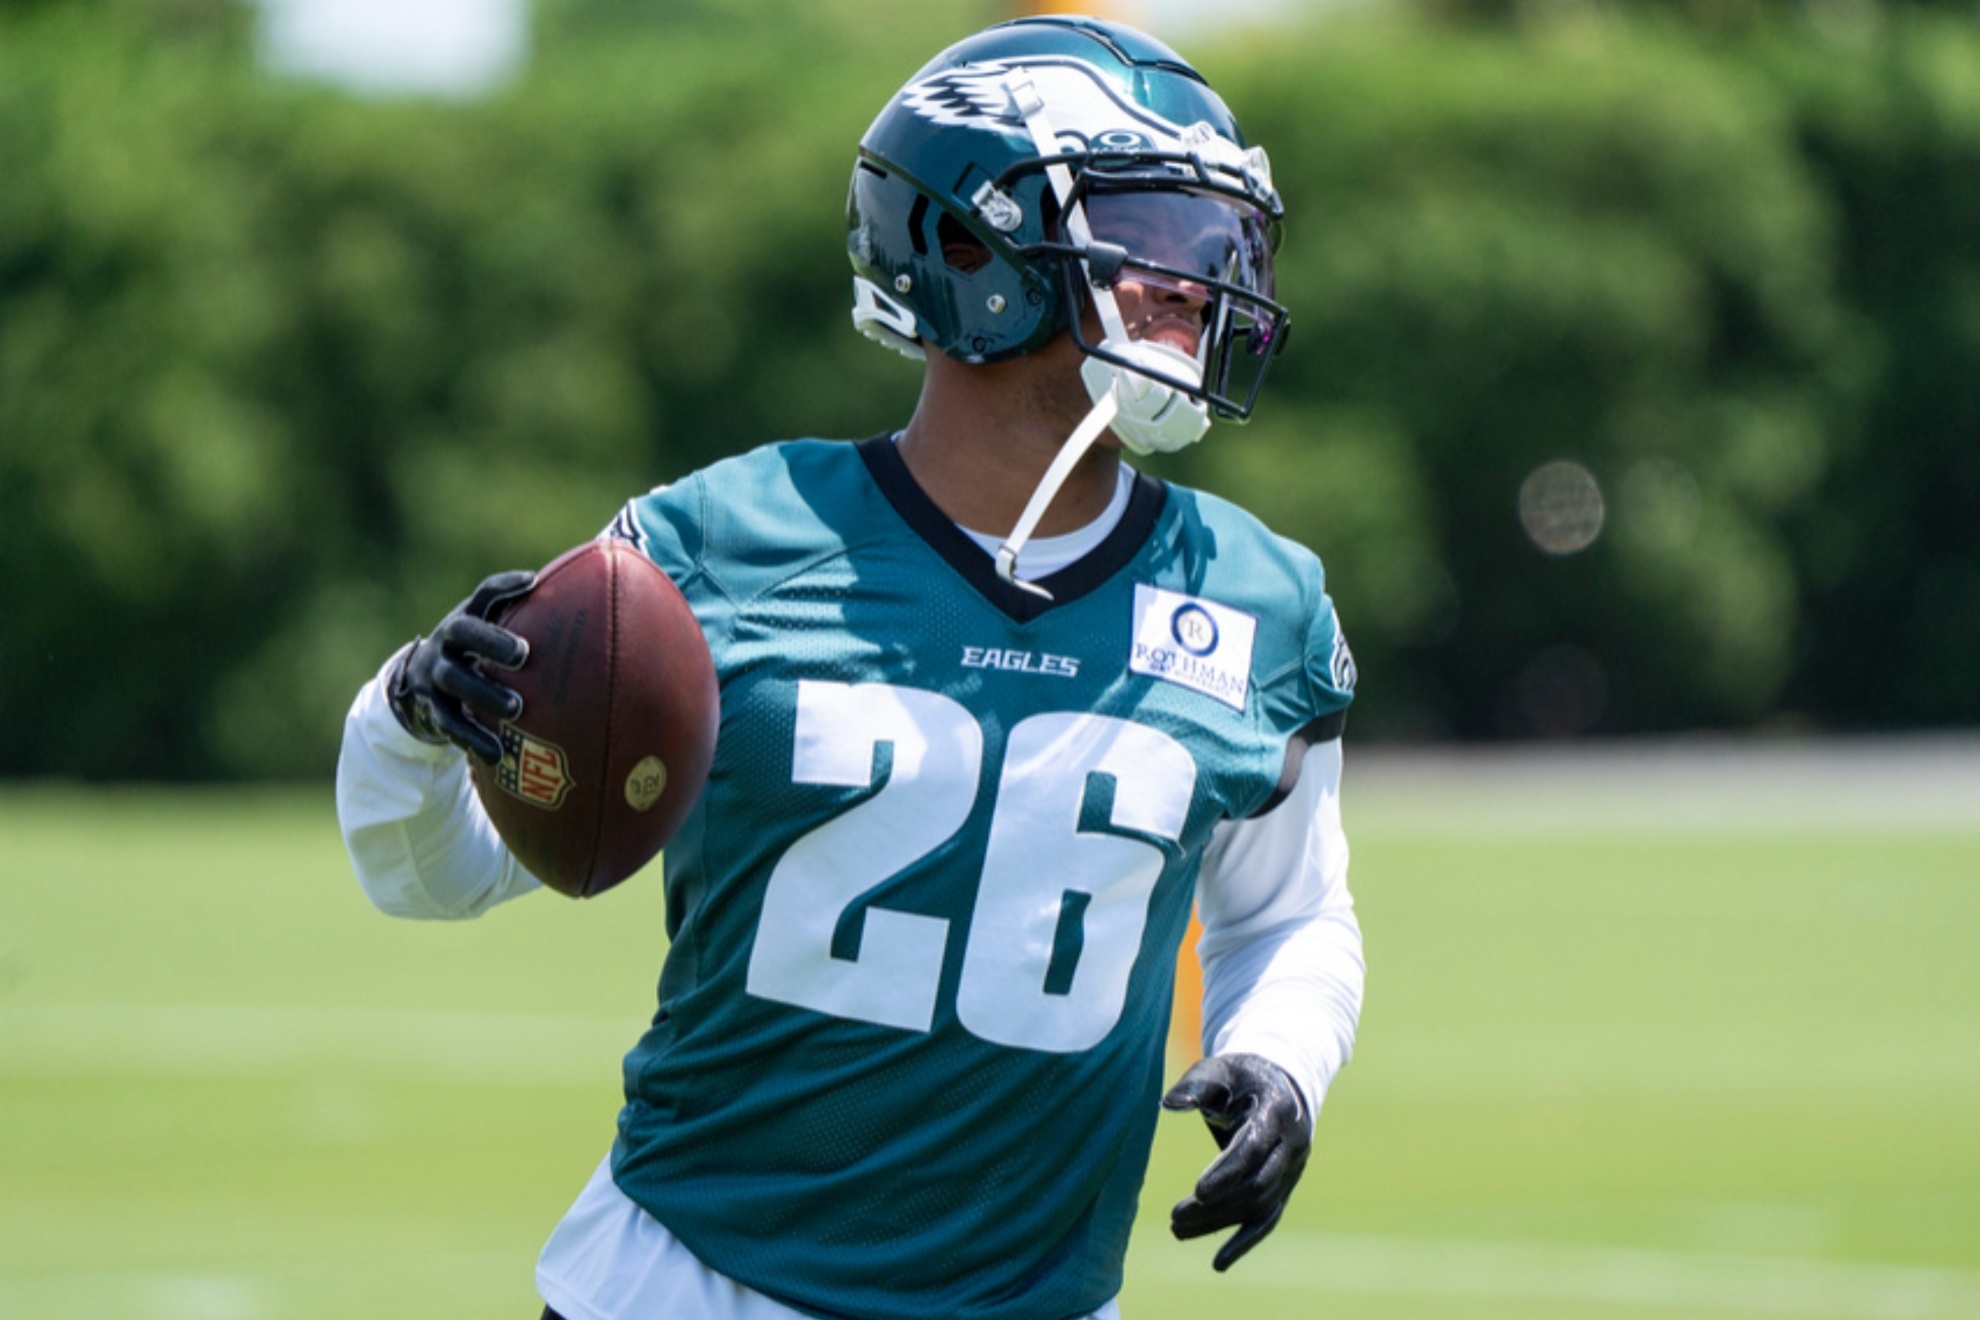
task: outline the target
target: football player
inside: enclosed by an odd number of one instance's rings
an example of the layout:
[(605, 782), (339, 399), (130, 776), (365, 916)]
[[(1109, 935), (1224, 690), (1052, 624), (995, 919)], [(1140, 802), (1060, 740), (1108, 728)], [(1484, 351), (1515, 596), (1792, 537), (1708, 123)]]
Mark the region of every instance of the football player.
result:
[[(1271, 281), (1281, 210), (1264, 151), (1247, 146), (1225, 105), (1178, 54), (1128, 27), (1088, 19), (1042, 16), (988, 28), (937, 56), (887, 104), (860, 144), (848, 199), (856, 326), (925, 365), (923, 395), (902, 429), (859, 442), (782, 442), (721, 462), (632, 501), (609, 527), (672, 575), (702, 623), (721, 680), (721, 731), (712, 778), (665, 860), (669, 943), (651, 1027), (627, 1055), (615, 1140), (542, 1252), (536, 1277), (550, 1316), (1052, 1320), (1111, 1315), (1159, 1108), (1201, 1111), (1221, 1152), (1172, 1214), (1180, 1238), (1231, 1231), (1213, 1260), (1224, 1270), (1272, 1230), (1301, 1175), (1324, 1094), (1351, 1052), (1364, 971), (1339, 814), (1342, 727), (1354, 673), (1316, 558), (1224, 501), (1136, 473), (1121, 457), (1192, 444), (1216, 418), (1244, 419), (1287, 330)], [(516, 705), (499, 672), (524, 658), (520, 640), (480, 617), (529, 578), (504, 574), (388, 663), (351, 710), (339, 772), (339, 813), (358, 877), (377, 906), (398, 916), (467, 918), (538, 887), (496, 837), (469, 784), (465, 755), (500, 756), (493, 732)], [(1204, 1058), (1162, 1091), (1174, 962), (1194, 902), (1203, 922)]]

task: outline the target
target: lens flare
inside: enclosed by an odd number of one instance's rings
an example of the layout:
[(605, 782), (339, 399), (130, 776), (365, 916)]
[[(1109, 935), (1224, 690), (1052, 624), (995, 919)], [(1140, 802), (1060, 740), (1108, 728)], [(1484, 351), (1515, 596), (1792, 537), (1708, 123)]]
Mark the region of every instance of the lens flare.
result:
[(1522, 528), (1537, 547), (1549, 555), (1566, 556), (1588, 549), (1600, 535), (1605, 521), (1605, 505), (1599, 482), (1585, 466), (1570, 460), (1555, 460), (1535, 469), (1522, 483), (1518, 497), (1518, 514)]

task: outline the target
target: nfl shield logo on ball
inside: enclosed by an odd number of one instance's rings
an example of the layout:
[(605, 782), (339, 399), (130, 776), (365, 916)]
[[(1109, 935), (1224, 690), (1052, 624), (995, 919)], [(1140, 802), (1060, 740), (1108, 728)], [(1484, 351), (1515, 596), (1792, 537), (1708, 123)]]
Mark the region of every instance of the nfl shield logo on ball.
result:
[(572, 785), (564, 752), (554, 745), (533, 737), (512, 725), (504, 724), (502, 728), (503, 760), (497, 771), (497, 781), (503, 790), (520, 799), (547, 810), (559, 808)]

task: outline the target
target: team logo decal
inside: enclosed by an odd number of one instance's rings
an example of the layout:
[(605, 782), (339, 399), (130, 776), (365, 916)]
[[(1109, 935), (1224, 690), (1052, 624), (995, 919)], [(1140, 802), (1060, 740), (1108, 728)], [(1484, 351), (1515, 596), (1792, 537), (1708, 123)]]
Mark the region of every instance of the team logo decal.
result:
[(988, 61), (937, 73), (903, 90), (903, 103), (915, 113), (939, 125), (977, 128), (1022, 137), (1027, 129), (1007, 84), (1012, 77), (1032, 82), (1052, 112), (1052, 126), (1061, 136), (1076, 139), (1075, 147), (1097, 142), (1104, 134), (1121, 143), (1134, 136), (1143, 148), (1152, 144), (1122, 127), (1123, 119), (1146, 126), (1153, 140), (1175, 142), (1183, 138), (1184, 129), (1132, 103), (1115, 92), (1098, 71), (1080, 61), (1027, 58), (1022, 60)]
[(1354, 690), (1358, 677), (1357, 666), (1344, 634), (1336, 624), (1330, 668), (1330, 674), (1334, 687), (1341, 692), (1350, 693)]
[(1138, 583), (1135, 594), (1133, 631), (1129, 661), (1130, 671), (1189, 688), (1238, 710), (1245, 708), (1257, 622), (1253, 616), (1215, 602)]
[(1215, 167), (1239, 174), (1249, 186), (1269, 194), (1272, 188), (1271, 164), (1262, 148), (1242, 148), (1204, 121), (1181, 126), (1123, 97), (1096, 68), (1076, 59), (1027, 57), (1022, 59), (983, 62), (940, 72), (909, 86), (901, 94), (902, 103), (916, 115), (940, 125), (978, 129), (1027, 140), (1029, 130), (1014, 100), (1010, 85), (1029, 81), (1051, 109), (1051, 121), (1062, 151), (1185, 152)]
[(632, 507), (630, 503), (620, 510), (602, 535), (600, 539), (615, 539), (629, 543), (638, 548), (643, 548), (642, 542), (643, 536)]
[(503, 791), (546, 810), (558, 810), (573, 784), (564, 752), (559, 747), (532, 736), (506, 722), (501, 729), (504, 756), (497, 770), (497, 781)]
[[(636, 509), (640, 501), (635, 499), (624, 506), (597, 539), (615, 539), (627, 542), (644, 552), (648, 549), (645, 535), (637, 516)], [(672, 487), (664, 483), (651, 488), (648, 496), (657, 496), (665, 493)]]

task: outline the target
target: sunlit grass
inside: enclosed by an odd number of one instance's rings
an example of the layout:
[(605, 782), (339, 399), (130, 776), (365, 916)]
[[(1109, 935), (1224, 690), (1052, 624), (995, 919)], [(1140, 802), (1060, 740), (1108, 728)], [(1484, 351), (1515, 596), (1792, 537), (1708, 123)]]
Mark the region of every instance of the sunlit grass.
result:
[[(1375, 775), (1348, 805), (1372, 976), (1359, 1056), (1328, 1101), (1315, 1162), (1280, 1234), (1224, 1279), (1210, 1273), (1208, 1244), (1172, 1244), (1164, 1221), (1212, 1149), (1193, 1118), (1164, 1119), (1122, 1306), (1129, 1320), (1307, 1314), (1365, 1317), (1658, 1317), (1768, 1314), (1957, 1316), (1980, 1313), (1980, 833), (1965, 821), (1828, 831), (1759, 820), (1751, 830), (1589, 819), (1528, 830), (1499, 810), (1489, 828), (1465, 826), (1449, 792)], [(536, 897), (465, 926), (391, 922), (371, 912), (347, 871), (327, 793), (14, 791), (0, 794), (0, 1316), (234, 1320), (531, 1316), (534, 1250), (611, 1140), (619, 1054), (645, 1020), (664, 939), (656, 875), (590, 905)]]

